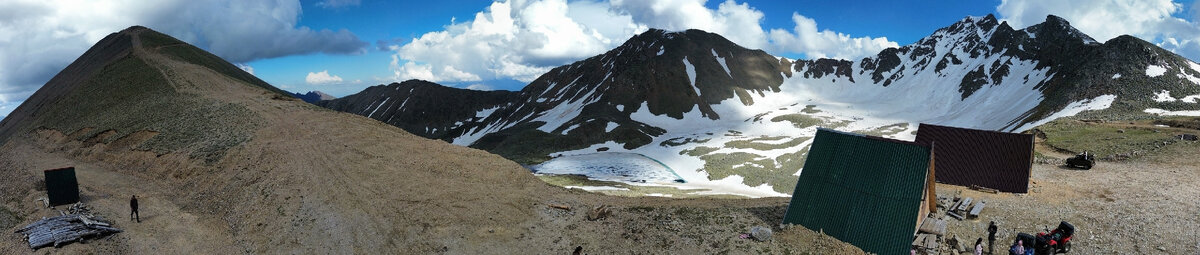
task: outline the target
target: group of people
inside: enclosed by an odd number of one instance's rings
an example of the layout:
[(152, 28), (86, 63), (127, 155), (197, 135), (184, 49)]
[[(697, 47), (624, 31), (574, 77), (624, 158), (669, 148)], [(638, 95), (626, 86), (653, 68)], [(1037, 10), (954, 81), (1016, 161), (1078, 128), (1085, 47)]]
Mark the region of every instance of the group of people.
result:
[[(996, 232), (998, 231), (998, 227), (993, 220), (991, 221), (987, 229), (988, 233), (988, 254), (994, 254), (994, 250), (993, 246), (996, 238)], [(1011, 246), (1009, 250), (1010, 254), (1017, 255), (1021, 255), (1026, 254), (1026, 250), (1024, 245), (1023, 240), (1019, 240)], [(974, 255), (983, 255), (983, 238), (978, 238), (976, 242), (975, 246)]]

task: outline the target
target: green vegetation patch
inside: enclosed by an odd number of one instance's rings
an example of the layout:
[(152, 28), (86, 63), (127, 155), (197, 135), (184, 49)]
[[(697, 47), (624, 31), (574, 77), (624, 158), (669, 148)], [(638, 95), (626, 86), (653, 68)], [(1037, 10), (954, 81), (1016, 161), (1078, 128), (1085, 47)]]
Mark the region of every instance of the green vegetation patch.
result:
[(1122, 159), (1135, 157), (1158, 149), (1173, 143), (1176, 134), (1159, 128), (1118, 126), (1100, 123), (1092, 123), (1070, 120), (1056, 120), (1038, 127), (1046, 136), (1045, 143), (1055, 148), (1066, 150), (1073, 153), (1087, 151), (1096, 155), (1098, 159)]
[(208, 68), (225, 75), (285, 96), (291, 97), (291, 94), (275, 87), (242, 70), (238, 67), (224, 60), (217, 56), (196, 47), (181, 42), (176, 44), (171, 43), (171, 41), (179, 42), (165, 35), (151, 31), (145, 31), (139, 35), (142, 41), (144, 47), (146, 47), (148, 41), (150, 45), (158, 45), (157, 50), (159, 52), (186, 62), (202, 66)]
[(678, 137), (676, 138), (669, 139), (660, 143), (661, 146), (666, 147), (673, 147), (682, 145), (690, 143), (704, 143), (709, 141), (712, 139), (700, 139), (688, 137)]
[(795, 127), (799, 128), (803, 128), (817, 125), (821, 125), (825, 122), (820, 119), (814, 118), (808, 115), (804, 114), (786, 114), (784, 115), (777, 116), (771, 119), (772, 122), (779, 122), (786, 121), (792, 123)]
[(681, 151), (679, 155), (700, 156), (705, 155), (720, 149), (721, 148), (703, 146), (699, 146), (694, 148)]
[(87, 139), (109, 130), (116, 131), (115, 135), (106, 136), (96, 142), (108, 143), (137, 131), (147, 130), (161, 132), (134, 149), (152, 151), (161, 154), (184, 150), (190, 151), (193, 158), (204, 158), (209, 164), (224, 156), (225, 151), (250, 139), (251, 131), (256, 130), (261, 121), (256, 114), (241, 106), (178, 93), (174, 89), (156, 68), (151, 67), (139, 58), (129, 55), (104, 67), (96, 76), (61, 98), (63, 103), (53, 104), (45, 111), (40, 123), (35, 123), (34, 127), (40, 126), (66, 133), (92, 128), (80, 135), (80, 139)]
[(1193, 129), (1200, 130), (1200, 117), (1178, 117), (1176, 118), (1171, 118), (1155, 120), (1153, 122), (1154, 124), (1165, 125), (1172, 127), (1181, 128)]
[(816, 109), (816, 105), (806, 105), (806, 107), (800, 111), (803, 113), (809, 114), (813, 114), (821, 112), (821, 111)]
[(763, 151), (788, 148), (797, 146), (811, 138), (805, 137), (795, 138), (786, 142), (778, 144), (762, 143), (756, 141), (768, 141), (785, 139), (787, 137), (780, 136), (775, 137), (764, 137), (747, 140), (732, 141), (725, 143), (725, 147), (744, 149), (751, 149)]
[(151, 30), (147, 30), (139, 33), (139, 38), (141, 42), (142, 47), (148, 49), (156, 49), (160, 47), (174, 45), (179, 45), (185, 43), (183, 42), (171, 37), (161, 33), (155, 32)]
[[(774, 160), (768, 159), (755, 154), (741, 152), (712, 154), (699, 157), (705, 161), (704, 171), (708, 173), (710, 180), (720, 180), (736, 174), (744, 178), (743, 183), (752, 187), (764, 184), (770, 184), (774, 190), (781, 193), (790, 194), (794, 189), (798, 179), (793, 174), (803, 166), (803, 157), (807, 152), (807, 148), (797, 152), (785, 154)], [(775, 165), (776, 159), (780, 163), (779, 168)]]
[(883, 136), (894, 135), (899, 133), (907, 129), (908, 123), (898, 123), (890, 125), (882, 126), (871, 130), (860, 132), (858, 132), (865, 135), (883, 137)]

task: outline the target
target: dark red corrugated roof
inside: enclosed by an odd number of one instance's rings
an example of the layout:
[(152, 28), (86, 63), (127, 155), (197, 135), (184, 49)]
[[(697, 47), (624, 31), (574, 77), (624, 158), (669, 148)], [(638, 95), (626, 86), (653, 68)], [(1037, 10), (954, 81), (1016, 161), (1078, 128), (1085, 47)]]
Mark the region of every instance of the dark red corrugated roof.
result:
[(935, 164), (935, 177), (937, 182), (970, 187), (974, 185), (998, 190), (1003, 192), (1024, 193), (1028, 192), (1028, 182), (1032, 165), (1033, 136), (1029, 134), (1010, 133), (942, 126), (921, 123), (917, 133), (916, 142), (924, 144), (934, 143), (937, 157)]

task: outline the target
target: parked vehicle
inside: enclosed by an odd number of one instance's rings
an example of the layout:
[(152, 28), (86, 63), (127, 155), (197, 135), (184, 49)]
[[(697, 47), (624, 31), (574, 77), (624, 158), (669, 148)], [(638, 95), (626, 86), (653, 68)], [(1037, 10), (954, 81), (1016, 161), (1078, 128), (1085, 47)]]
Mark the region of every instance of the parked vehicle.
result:
[(1086, 151), (1066, 160), (1065, 162), (1068, 167), (1073, 167), (1088, 170), (1092, 168), (1094, 164), (1095, 160), (1094, 155), (1089, 153)]
[(1071, 245), (1070, 241), (1075, 231), (1075, 227), (1066, 221), (1062, 221), (1056, 229), (1051, 232), (1047, 229), (1043, 232), (1037, 234), (1037, 254), (1049, 254), (1066, 253), (1071, 250)]
[[(1009, 252), (1010, 255), (1034, 255), (1036, 240), (1037, 240), (1035, 236), (1030, 234), (1024, 233), (1018, 233), (1018, 234), (1013, 243), (1010, 247)], [(1023, 253), (1018, 253), (1016, 249), (1019, 242), (1022, 246)]]

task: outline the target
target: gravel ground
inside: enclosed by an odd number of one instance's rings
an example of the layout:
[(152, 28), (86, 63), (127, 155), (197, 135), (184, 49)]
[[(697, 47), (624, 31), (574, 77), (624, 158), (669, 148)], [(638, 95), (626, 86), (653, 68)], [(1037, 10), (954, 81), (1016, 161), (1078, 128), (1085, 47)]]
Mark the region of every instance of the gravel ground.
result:
[[(964, 196), (989, 202), (979, 219), (961, 221), (949, 218), (947, 237), (954, 236), (972, 243), (977, 238), (986, 238), (986, 228), (989, 221), (994, 221), (999, 225), (997, 255), (1012, 243), (1017, 233), (1033, 233), (1055, 228), (1059, 221), (1067, 221), (1076, 226), (1077, 232), (1072, 240), (1074, 254), (1200, 254), (1200, 178), (1200, 158), (1195, 157), (1197, 145), (1174, 146), (1155, 155), (1124, 162), (1098, 162), (1092, 170), (1077, 170), (1054, 165), (1034, 164), (1030, 193), (1024, 195), (984, 193), (956, 186), (938, 184), (939, 196)], [(946, 249), (942, 254), (953, 254)]]

